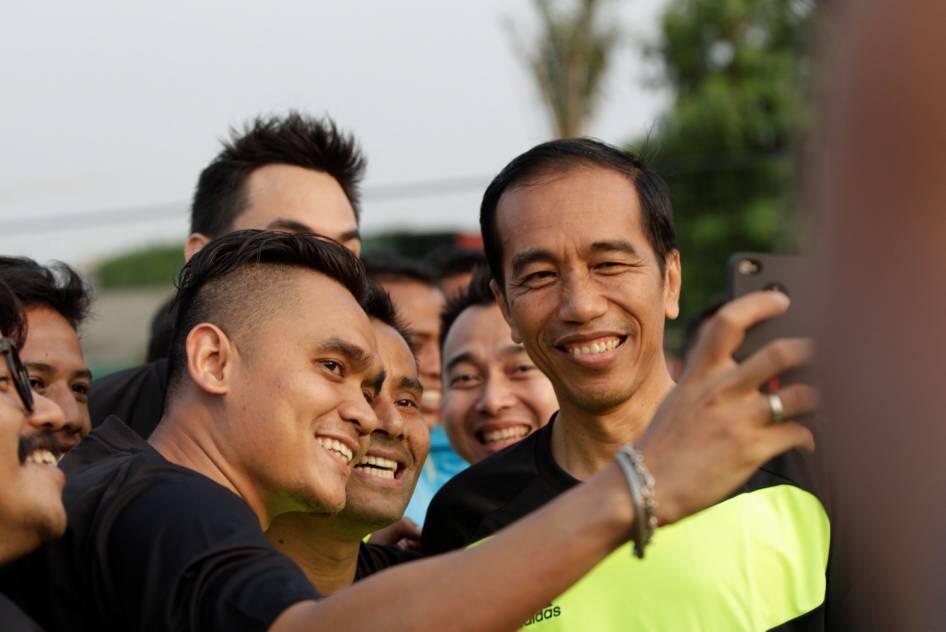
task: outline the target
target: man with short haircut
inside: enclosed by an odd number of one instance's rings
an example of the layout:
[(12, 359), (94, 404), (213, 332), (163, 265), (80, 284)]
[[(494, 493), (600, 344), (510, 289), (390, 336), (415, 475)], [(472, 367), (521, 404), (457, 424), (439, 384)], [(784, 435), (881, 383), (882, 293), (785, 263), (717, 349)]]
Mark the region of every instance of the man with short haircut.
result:
[[(185, 261), (189, 259), (212, 239), (235, 230), (258, 229), (310, 232), (332, 238), (358, 254), (361, 247), (359, 228), (359, 185), (364, 175), (365, 159), (353, 136), (342, 132), (330, 118), (317, 119), (292, 111), (288, 116), (259, 117), (249, 122), (241, 132), (234, 130), (223, 148), (199, 176), (191, 208), (191, 230), (185, 246)], [(170, 341), (174, 315), (167, 305), (160, 308), (153, 324), (148, 354), (155, 361), (96, 380), (91, 389), (90, 406), (93, 426), (100, 424), (110, 415), (117, 415), (144, 437), (149, 436), (162, 415), (167, 385), (167, 349), (160, 349), (160, 340)]]
[[(440, 553), (479, 542), (600, 472), (626, 443), (640, 441), (663, 401), (677, 393), (664, 357), (664, 321), (677, 317), (681, 275), (669, 194), (660, 178), (632, 154), (590, 139), (564, 139), (540, 144), (511, 161), (486, 189), (481, 208), (481, 227), (497, 300), (513, 334), (552, 383), (561, 409), (548, 425), (508, 449), (466, 470), (443, 488), (430, 507), (423, 536), (425, 553)], [(560, 596), (526, 622), (532, 630), (693, 629), (738, 630), (774, 628), (818, 631), (824, 629), (830, 525), (826, 511), (793, 455), (760, 468), (734, 496), (657, 535), (652, 550), (642, 562), (622, 552), (611, 556), (574, 588)], [(738, 386), (743, 401), (768, 415), (777, 428), (816, 405), (812, 387), (793, 384), (766, 398), (759, 390), (766, 380), (749, 375)], [(776, 357), (803, 359), (811, 353), (808, 340), (778, 341), (762, 351)], [(714, 327), (728, 319), (730, 306), (722, 308), (710, 322)], [(703, 348), (694, 355), (689, 372), (699, 371)]]
[(669, 525), (711, 504), (741, 482), (762, 462), (792, 447), (814, 448), (812, 435), (798, 424), (767, 425), (764, 414), (735, 395), (731, 385), (746, 373), (766, 379), (796, 361), (756, 354), (740, 366), (730, 361), (735, 338), (757, 322), (784, 313), (786, 299), (757, 293), (729, 304), (701, 339), (700, 365), (663, 405), (634, 463), (616, 462), (586, 483), (474, 549), (397, 566), (323, 599), (296, 564), (274, 549), (262, 533), (280, 514), (296, 511), (334, 513), (343, 507), (352, 464), (361, 459), (379, 422), (368, 402), (376, 398), (384, 378), (374, 331), (363, 308), (368, 286), (360, 263), (348, 250), (327, 239), (266, 231), (242, 231), (216, 239), (187, 263), (179, 282), (180, 307), (171, 362), (168, 410), (148, 442), (115, 418), (95, 430), (67, 458), (89, 449), (108, 455), (70, 472), (64, 494), (69, 526), (64, 537), (18, 563), (1, 587), (50, 630), (334, 630), (375, 628), (382, 619), (387, 630), (449, 629), (486, 630), (511, 629), (570, 585), (633, 535), (643, 548), (655, 523)]
[(375, 572), (393, 565), (418, 558), (419, 554), (395, 547), (362, 542), (367, 536), (400, 520), (409, 501), (425, 460), (429, 446), (429, 432), (420, 410), (422, 391), (415, 360), (405, 328), (401, 325), (390, 300), (384, 290), (376, 287), (371, 290), (366, 307), (377, 339), (379, 356), (385, 371), (384, 383), (371, 405), (378, 419), (378, 428), (371, 433), (367, 451), (353, 467), (347, 487), (347, 500), (344, 510), (333, 515), (297, 512), (278, 515), (267, 531), (267, 537), (274, 546), (296, 562), (322, 595), (329, 595)]
[[(64, 477), (54, 464), (59, 453), (52, 435), (32, 433), (31, 428), (46, 426), (63, 426), (63, 413), (55, 403), (43, 396), (31, 393), (28, 377), (17, 350), (23, 343), (28, 326), (20, 302), (10, 289), (0, 279), (0, 446), (0, 473), (3, 483), (0, 487), (0, 567), (29, 552), (46, 541), (60, 536), (66, 527), (66, 517), (61, 498)], [(5, 631), (38, 630), (37, 625), (12, 602), (0, 592), (0, 629)]]
[(34, 432), (44, 432), (53, 434), (62, 452), (69, 452), (91, 429), (88, 402), (88, 393), (92, 375), (84, 356), (78, 331), (88, 314), (91, 300), (89, 291), (79, 274), (66, 264), (58, 263), (45, 267), (31, 259), (23, 257), (0, 257), (0, 280), (4, 281), (24, 306), (28, 325), (28, 335), (20, 355), (28, 370), (33, 391), (54, 401), (63, 412), (63, 424), (58, 428), (46, 423), (41, 426), (33, 426)]
[(433, 271), (422, 263), (391, 253), (373, 253), (364, 257), (368, 277), (387, 291), (410, 331), (413, 344), (416, 350), (420, 379), (424, 388), (421, 411), (430, 429), (430, 454), (404, 516), (422, 526), (430, 501), (443, 484), (466, 467), (466, 463), (453, 449), (441, 422), (442, 390), (440, 360), (440, 316), (446, 300), (437, 285)]
[(517, 442), (544, 425), (559, 408), (554, 391), (548, 379), (534, 364), (521, 343), (515, 342), (489, 285), (491, 276), (484, 266), (475, 271), (467, 289), (449, 301), (442, 317), (442, 346), (444, 394), (443, 407), (444, 426), (453, 448), (469, 463), (475, 463)]

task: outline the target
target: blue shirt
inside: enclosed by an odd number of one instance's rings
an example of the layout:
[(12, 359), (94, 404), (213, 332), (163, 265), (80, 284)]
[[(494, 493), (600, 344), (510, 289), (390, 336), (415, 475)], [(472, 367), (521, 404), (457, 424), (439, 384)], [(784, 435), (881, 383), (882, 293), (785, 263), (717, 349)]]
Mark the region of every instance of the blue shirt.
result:
[(413, 495), (405, 511), (405, 515), (419, 525), (423, 525), (428, 506), (436, 493), (443, 485), (455, 475), (468, 467), (468, 463), (454, 451), (442, 426), (437, 426), (430, 431), (430, 451), (420, 475)]

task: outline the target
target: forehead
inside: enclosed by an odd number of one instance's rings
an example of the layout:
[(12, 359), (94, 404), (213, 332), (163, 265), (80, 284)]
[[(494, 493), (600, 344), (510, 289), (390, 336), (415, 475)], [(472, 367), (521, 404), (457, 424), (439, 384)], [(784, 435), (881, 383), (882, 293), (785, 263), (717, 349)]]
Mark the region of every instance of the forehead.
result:
[(277, 164), (260, 167), (252, 172), (247, 181), (247, 207), (235, 222), (234, 229), (264, 229), (277, 219), (290, 220), (306, 226), (313, 232), (337, 239), (342, 235), (357, 228), (357, 222), (354, 211), (340, 184), (331, 176), (325, 173), (295, 166)]
[(379, 356), (388, 376), (388, 384), (393, 383), (402, 377), (417, 378), (418, 373), (415, 359), (406, 342), (396, 330), (390, 326), (379, 321), (371, 321), (377, 340)]
[(542, 249), (557, 253), (568, 247), (586, 249), (595, 242), (607, 242), (622, 238), (635, 245), (646, 246), (646, 251), (651, 251), (642, 228), (642, 213), (636, 188), (626, 175), (607, 168), (592, 166), (575, 166), (563, 172), (538, 176), (534, 179), (515, 185), (502, 195), (497, 205), (497, 227), (503, 251), (504, 265), (518, 252), (533, 249)]
[(338, 282), (323, 274), (309, 270), (290, 269), (279, 272), (286, 275), (284, 284), (274, 284), (276, 295), (268, 298), (274, 302), (258, 326), (261, 336), (272, 340), (281, 348), (294, 345), (307, 349), (321, 341), (333, 338), (342, 339), (358, 346), (368, 352), (374, 353), (377, 347), (375, 337), (367, 316), (352, 294)]
[(444, 341), (444, 360), (448, 361), (454, 356), (461, 353), (471, 353), (485, 361), (496, 360), (500, 351), (515, 344), (511, 336), (511, 331), (502, 314), (498, 305), (472, 306), (461, 312), (452, 325)]
[(26, 342), (20, 354), (25, 363), (42, 363), (65, 368), (84, 368), (85, 362), (78, 334), (72, 327), (67, 320), (54, 310), (45, 307), (27, 308), (28, 333)]

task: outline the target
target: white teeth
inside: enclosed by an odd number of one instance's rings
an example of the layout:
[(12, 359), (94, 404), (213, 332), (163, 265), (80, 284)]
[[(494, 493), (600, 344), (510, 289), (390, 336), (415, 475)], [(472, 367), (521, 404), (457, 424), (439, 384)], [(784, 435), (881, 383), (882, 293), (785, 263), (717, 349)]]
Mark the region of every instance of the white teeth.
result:
[(344, 458), (346, 462), (350, 463), (353, 457), (353, 453), (350, 448), (337, 440), (325, 437), (317, 437), (318, 443), (323, 447), (328, 450), (336, 452)]
[(372, 476), (379, 478), (391, 480), (395, 479), (398, 466), (397, 461), (373, 455), (365, 455), (355, 467), (359, 470)]
[(29, 454), (25, 460), (28, 463), (56, 466), (58, 462), (54, 454), (48, 450), (38, 449), (40, 450), (35, 450)]
[(572, 356), (599, 354), (615, 349), (620, 343), (619, 338), (609, 338), (606, 340), (593, 342), (589, 345), (571, 347), (567, 349)]
[(509, 439), (518, 439), (528, 434), (529, 430), (526, 426), (517, 426), (513, 427), (490, 431), (483, 433), (483, 440), (485, 443), (489, 443), (501, 441)]

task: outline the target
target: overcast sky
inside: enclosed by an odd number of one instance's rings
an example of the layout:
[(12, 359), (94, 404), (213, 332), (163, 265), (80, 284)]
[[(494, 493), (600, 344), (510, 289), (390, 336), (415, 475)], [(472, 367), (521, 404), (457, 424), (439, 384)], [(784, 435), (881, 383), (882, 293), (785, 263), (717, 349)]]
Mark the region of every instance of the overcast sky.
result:
[[(0, 30), (0, 139), (0, 252), (80, 264), (146, 244), (182, 241), (187, 229), (187, 206), (198, 172), (218, 150), (218, 139), (253, 114), (297, 108), (334, 117), (341, 126), (356, 133), (369, 157), (362, 225), (366, 233), (394, 227), (412, 229), (475, 229), (480, 195), (489, 178), (514, 156), (550, 136), (549, 126), (535, 89), (512, 50), (503, 18), (520, 24), (523, 35), (534, 34), (530, 2), (523, 0), (351, 1), (303, 0), (138, 3), (119, 0), (6, 3)], [(650, 129), (667, 98), (644, 83), (654, 72), (638, 55), (639, 44), (656, 35), (658, 16), (666, 0), (617, 0), (613, 5), (629, 40), (608, 78), (604, 105), (588, 132), (609, 142), (622, 143)], [(451, 192), (440, 195), (418, 183), (439, 183)]]

